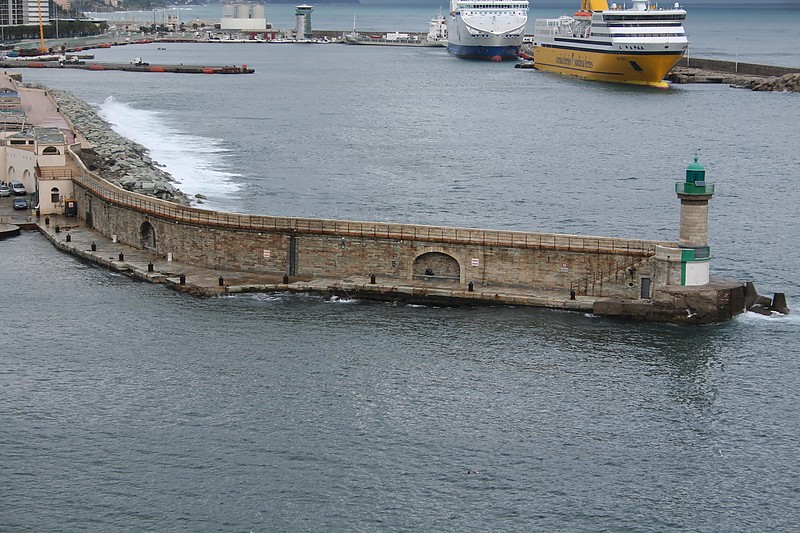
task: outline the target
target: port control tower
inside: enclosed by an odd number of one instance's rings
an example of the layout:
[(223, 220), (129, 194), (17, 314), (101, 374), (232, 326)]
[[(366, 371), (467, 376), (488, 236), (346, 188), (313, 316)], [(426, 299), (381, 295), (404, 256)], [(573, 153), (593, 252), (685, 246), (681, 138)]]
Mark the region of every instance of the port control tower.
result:
[(295, 6), (295, 38), (298, 40), (311, 40), (312, 36), (311, 15), (314, 7), (303, 3), (302, 5)]

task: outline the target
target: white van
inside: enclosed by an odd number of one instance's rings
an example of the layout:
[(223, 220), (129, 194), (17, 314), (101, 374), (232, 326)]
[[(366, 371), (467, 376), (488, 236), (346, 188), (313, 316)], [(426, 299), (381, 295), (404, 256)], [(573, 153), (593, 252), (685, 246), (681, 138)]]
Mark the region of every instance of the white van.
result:
[(10, 182), (9, 186), (10, 186), (11, 191), (14, 196), (26, 196), (27, 192), (24, 186), (21, 182)]

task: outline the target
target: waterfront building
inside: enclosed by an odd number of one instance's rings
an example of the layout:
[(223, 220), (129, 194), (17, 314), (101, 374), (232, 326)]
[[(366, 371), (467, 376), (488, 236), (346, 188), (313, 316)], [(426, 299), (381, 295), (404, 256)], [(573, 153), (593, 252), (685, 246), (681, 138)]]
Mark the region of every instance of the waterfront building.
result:
[(0, 26), (38, 25), (40, 22), (40, 15), (42, 24), (50, 24), (50, 0), (0, 0)]
[(8, 182), (17, 181), (22, 183), (28, 192), (32, 193), (33, 203), (40, 214), (65, 214), (65, 207), (74, 194), (72, 178), (76, 175), (76, 168), (66, 156), (67, 140), (63, 132), (57, 128), (45, 127), (35, 127), (14, 131), (3, 131), (0, 140), (0, 166), (3, 170), (3, 181)]
[(296, 40), (311, 40), (312, 36), (311, 15), (313, 10), (313, 6), (304, 4), (295, 6), (295, 27), (294, 32)]
[(263, 5), (252, 5), (240, 3), (238, 4), (227, 4), (223, 6), (223, 15), (220, 21), (220, 31), (225, 35), (243, 39), (256, 40), (273, 40), (277, 34), (277, 30), (274, 30), (265, 15), (265, 10)]

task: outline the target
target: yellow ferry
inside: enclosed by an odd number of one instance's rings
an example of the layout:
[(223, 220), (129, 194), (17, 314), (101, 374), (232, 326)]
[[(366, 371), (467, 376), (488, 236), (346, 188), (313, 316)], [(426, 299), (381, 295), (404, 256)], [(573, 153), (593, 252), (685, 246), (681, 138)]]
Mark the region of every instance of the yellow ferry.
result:
[(688, 47), (688, 39), (683, 27), (686, 11), (676, 2), (672, 8), (663, 9), (644, 0), (634, 0), (632, 7), (623, 9), (615, 4), (609, 6), (606, 0), (583, 0), (579, 12), (556, 19), (539, 19), (535, 21), (533, 44), (534, 68), (592, 80), (644, 85), (664, 88), (669, 85), (662, 79), (685, 53)]

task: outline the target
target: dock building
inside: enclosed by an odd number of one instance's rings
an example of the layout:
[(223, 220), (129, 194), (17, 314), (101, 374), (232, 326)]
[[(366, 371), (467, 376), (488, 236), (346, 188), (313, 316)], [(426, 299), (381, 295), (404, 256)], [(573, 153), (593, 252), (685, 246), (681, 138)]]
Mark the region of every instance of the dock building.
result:
[(295, 6), (295, 26), (294, 31), (295, 39), (300, 40), (310, 40), (313, 38), (311, 16), (314, 7), (306, 4)]
[(233, 39), (262, 40), (273, 40), (279, 32), (273, 28), (271, 23), (267, 20), (264, 6), (259, 4), (230, 3), (223, 6), (223, 14), (219, 24), (220, 38)]

